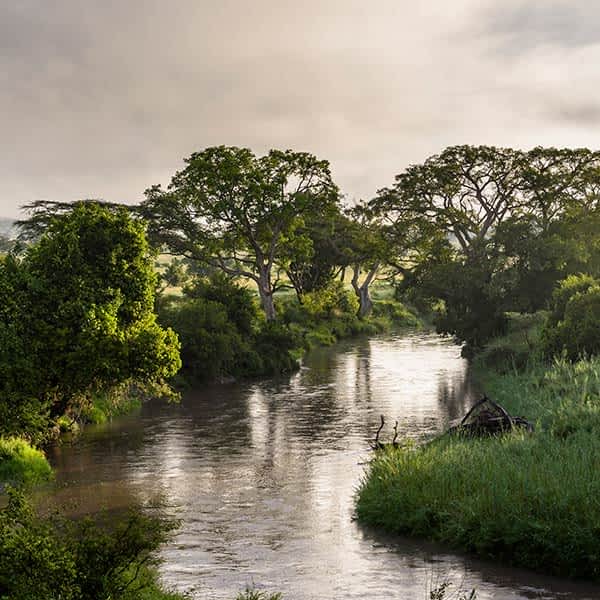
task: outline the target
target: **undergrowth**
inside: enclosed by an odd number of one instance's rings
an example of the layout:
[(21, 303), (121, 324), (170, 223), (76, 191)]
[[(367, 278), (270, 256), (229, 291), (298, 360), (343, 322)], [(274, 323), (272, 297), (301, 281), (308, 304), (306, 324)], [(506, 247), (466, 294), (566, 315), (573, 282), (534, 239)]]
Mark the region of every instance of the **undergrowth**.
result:
[(33, 484), (40, 483), (49, 479), (52, 477), (52, 470), (43, 452), (31, 446), (26, 440), (16, 437), (0, 437), (0, 482), (8, 482), (22, 484)]

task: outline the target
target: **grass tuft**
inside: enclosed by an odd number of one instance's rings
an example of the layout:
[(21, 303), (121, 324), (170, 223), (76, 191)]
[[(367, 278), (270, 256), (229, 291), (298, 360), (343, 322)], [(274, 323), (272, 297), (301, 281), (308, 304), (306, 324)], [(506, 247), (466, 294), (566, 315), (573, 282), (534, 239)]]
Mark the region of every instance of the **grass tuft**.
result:
[(35, 484), (49, 480), (52, 476), (52, 470), (43, 452), (34, 448), (26, 441), (20, 438), (14, 437), (0, 437), (0, 482), (7, 482), (19, 484)]

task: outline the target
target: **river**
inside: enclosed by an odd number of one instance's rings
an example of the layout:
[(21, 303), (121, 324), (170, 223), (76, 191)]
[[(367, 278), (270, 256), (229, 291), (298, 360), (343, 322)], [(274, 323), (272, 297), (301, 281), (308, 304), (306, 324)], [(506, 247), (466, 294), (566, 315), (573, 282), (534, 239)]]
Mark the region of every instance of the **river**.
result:
[(74, 514), (121, 508), (133, 501), (144, 502), (161, 497), (167, 511), (182, 521), (174, 541), (162, 550), (164, 582), (199, 599), (231, 599), (247, 585), (284, 593), (284, 600), (371, 598), (425, 600), (430, 589), (448, 578), (456, 589), (478, 589), (478, 599), (512, 600), (531, 598), (582, 600), (600, 598), (600, 586), (570, 582), (473, 559), (423, 541), (394, 537), (363, 527), (353, 519), (353, 496), (370, 456), (369, 445), (383, 413), (387, 420), (381, 438), (390, 440), (396, 419), (401, 436), (423, 439), (441, 431), (470, 407), (477, 394), (470, 382), (467, 365), (456, 345), (429, 332), (387, 335), (349, 341), (310, 353), (300, 371), (290, 377), (207, 387), (185, 394), (180, 405), (152, 402), (145, 405), (139, 415), (123, 418), (104, 426), (89, 427), (76, 443), (56, 446), (49, 456), (58, 473), (51, 498)]

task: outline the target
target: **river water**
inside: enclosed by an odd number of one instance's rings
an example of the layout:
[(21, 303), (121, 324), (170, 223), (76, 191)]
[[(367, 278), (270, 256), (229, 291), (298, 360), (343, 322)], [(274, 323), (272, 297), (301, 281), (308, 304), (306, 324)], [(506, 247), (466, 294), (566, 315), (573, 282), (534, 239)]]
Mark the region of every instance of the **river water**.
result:
[(453, 584), (453, 590), (477, 588), (479, 599), (567, 598), (573, 600), (600, 598), (600, 586), (569, 582), (475, 560), (422, 541), (389, 536), (362, 526), (353, 519), (353, 496), (370, 456), (369, 445), (383, 413), (388, 421), (381, 438), (391, 439), (393, 422), (397, 420), (401, 436), (423, 439), (440, 431), (469, 408), (476, 396), (458, 347), (432, 334), (419, 332), (355, 340), (310, 353), (302, 369), (291, 377), (207, 387), (186, 394), (179, 406), (156, 402), (145, 404), (140, 415), (124, 418), (102, 427), (89, 427), (75, 444), (56, 446), (49, 456), (58, 472), (52, 499), (74, 513), (126, 507), (131, 501), (144, 502), (160, 497), (170, 513), (182, 521), (174, 541), (162, 550), (164, 582), (199, 599), (233, 599), (238, 591), (249, 585), (284, 593), (285, 600), (372, 598), (426, 600), (429, 590), (448, 578)]

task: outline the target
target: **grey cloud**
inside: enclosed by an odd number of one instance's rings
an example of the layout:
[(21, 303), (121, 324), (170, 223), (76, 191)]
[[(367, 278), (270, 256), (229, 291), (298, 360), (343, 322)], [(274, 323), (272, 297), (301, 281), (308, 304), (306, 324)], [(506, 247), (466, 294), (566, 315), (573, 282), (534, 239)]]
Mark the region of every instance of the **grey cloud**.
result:
[(487, 34), (503, 36), (500, 51), (510, 50), (511, 52), (518, 53), (536, 46), (546, 44), (568, 47), (583, 46), (600, 42), (600, 6), (589, 0), (545, 0), (536, 2), (531, 0), (509, 0), (505, 2), (496, 2), (488, 9), (484, 24), (484, 30)]

